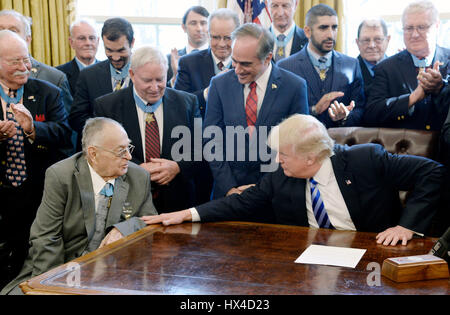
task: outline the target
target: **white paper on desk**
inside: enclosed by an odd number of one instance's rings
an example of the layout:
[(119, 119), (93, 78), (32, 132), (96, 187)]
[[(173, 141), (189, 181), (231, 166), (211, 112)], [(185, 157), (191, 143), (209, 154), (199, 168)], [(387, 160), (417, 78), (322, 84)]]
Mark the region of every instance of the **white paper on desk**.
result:
[(316, 245), (312, 245), (307, 249), (305, 250), (301, 256), (297, 259), (295, 263), (304, 264), (311, 264), (320, 265), (335, 266), (352, 268), (356, 267), (363, 256), (367, 250), (359, 249), (347, 248), (324, 246)]

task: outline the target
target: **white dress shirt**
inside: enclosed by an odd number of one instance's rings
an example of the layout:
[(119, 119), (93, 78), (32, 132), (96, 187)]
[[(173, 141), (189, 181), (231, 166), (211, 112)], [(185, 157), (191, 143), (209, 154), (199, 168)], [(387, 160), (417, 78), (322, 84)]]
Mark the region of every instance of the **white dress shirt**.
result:
[[(295, 23), (292, 23), (291, 27), (289, 29), (282, 33), (277, 30), (272, 23), (272, 27), (273, 32), (275, 35), (275, 39), (274, 50), (272, 51), (276, 52), (278, 47), (277, 46), (277, 37), (282, 34), (288, 37), (289, 33), (296, 27)], [(293, 47), (293, 42), (295, 35), (294, 33), (294, 35), (286, 45), (285, 48), (285, 58), (289, 57), (291, 55), (292, 45)]]
[[(356, 228), (350, 216), (347, 206), (343, 197), (336, 179), (330, 158), (326, 158), (318, 172), (314, 177), (314, 180), (319, 183), (317, 185), (327, 213), (331, 223), (337, 230), (341, 230), (356, 231)], [(308, 179), (305, 192), (308, 221), (310, 227), (319, 228), (318, 224), (313, 212), (311, 196), (311, 186)]]
[[(146, 114), (137, 104), (136, 107), (138, 116), (139, 126), (142, 140), (142, 144), (144, 159), (145, 162), (146, 160), (145, 143), (146, 121)], [(163, 108), (164, 104), (161, 104), (155, 112), (155, 117), (158, 124), (159, 133), (160, 139), (160, 150), (162, 150), (163, 142), (163, 133), (164, 121), (163, 116), (164, 116), (163, 112)], [(146, 105), (148, 102), (141, 98), (134, 87), (133, 86), (134, 92)]]
[[(266, 92), (268, 83), (271, 75), (272, 69), (272, 65), (270, 62), (269, 66), (263, 74), (255, 81), (257, 85), (256, 91), (258, 99), (257, 105), (258, 115), (262, 106)], [(250, 83), (245, 85), (244, 90), (244, 107), (246, 104), (246, 102), (251, 90), (250, 87)]]
[(92, 183), (95, 199), (95, 211), (96, 213), (98, 208), (100, 197), (100, 193), (106, 184), (109, 183), (113, 185), (114, 187), (116, 179), (109, 180), (108, 182), (105, 182), (103, 178), (94, 170), (88, 162), (88, 166), (90, 171)]

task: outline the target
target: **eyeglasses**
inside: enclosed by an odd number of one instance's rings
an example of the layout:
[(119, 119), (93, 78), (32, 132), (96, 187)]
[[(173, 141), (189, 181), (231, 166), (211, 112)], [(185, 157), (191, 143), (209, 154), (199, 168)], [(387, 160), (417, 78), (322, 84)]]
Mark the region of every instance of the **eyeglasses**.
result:
[(221, 41), (222, 39), (226, 42), (230, 42), (232, 40), (231, 36), (220, 36), (212, 35), (210, 36), (212, 40), (217, 41)]
[(127, 154), (132, 154), (135, 148), (135, 146), (130, 144), (127, 148), (122, 149), (118, 151), (117, 152), (106, 149), (100, 146), (93, 146), (95, 147), (110, 153), (114, 154), (116, 157), (121, 158), (126, 158), (127, 156)]
[(426, 25), (412, 26), (408, 26), (403, 28), (403, 31), (407, 34), (413, 34), (416, 29), (419, 34), (423, 34), (427, 32), (433, 24), (429, 24), (431, 25)]
[(5, 59), (5, 63), (9, 66), (16, 67), (23, 65), (22, 64), (28, 65), (31, 64), (31, 58), (24, 58), (22, 59), (18, 58), (20, 59), (6, 60)]
[(370, 45), (372, 41), (376, 44), (378, 45), (382, 44), (385, 40), (387, 38), (376, 38), (372, 39), (366, 39), (358, 40), (362, 45), (366, 46)]

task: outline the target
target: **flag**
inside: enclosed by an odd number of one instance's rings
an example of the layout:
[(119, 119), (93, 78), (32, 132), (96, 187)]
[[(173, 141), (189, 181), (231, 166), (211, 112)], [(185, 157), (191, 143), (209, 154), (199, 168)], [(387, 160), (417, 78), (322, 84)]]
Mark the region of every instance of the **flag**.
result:
[[(253, 14), (252, 18), (253, 22), (261, 25), (266, 28), (270, 27), (272, 22), (268, 8), (267, 4), (267, 0), (251, 0), (251, 5), (253, 10)], [(241, 23), (244, 23), (245, 2), (248, 0), (227, 0), (227, 8), (232, 10), (236, 12), (240, 19)]]

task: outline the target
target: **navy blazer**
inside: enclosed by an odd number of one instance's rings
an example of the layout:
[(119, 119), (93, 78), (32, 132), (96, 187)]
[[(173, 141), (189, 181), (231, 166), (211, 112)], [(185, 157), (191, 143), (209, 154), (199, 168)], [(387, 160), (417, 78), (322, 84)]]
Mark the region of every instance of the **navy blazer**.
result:
[[(358, 231), (373, 232), (381, 232), (389, 228), (399, 225), (419, 233), (426, 233), (434, 215), (436, 206), (440, 196), (440, 186), (443, 180), (445, 170), (443, 166), (429, 159), (413, 156), (400, 156), (389, 154), (382, 146), (373, 144), (367, 144), (350, 147), (335, 145), (335, 154), (331, 160), (336, 179), (354, 225)], [(306, 180), (287, 177), (281, 167), (277, 172), (266, 175), (257, 186), (249, 189), (240, 195), (234, 195), (196, 207), (202, 222), (223, 221), (254, 221), (255, 216), (264, 211), (266, 215), (265, 222), (276, 224), (288, 225), (309, 226), (306, 205)], [(411, 191), (404, 210), (399, 199), (399, 191)]]
[(203, 118), (205, 115), (206, 101), (204, 97), (204, 90), (210, 86), (211, 79), (215, 76), (215, 67), (211, 49), (208, 49), (191, 53), (180, 58), (178, 72), (174, 88), (180, 90), (191, 93), (196, 95), (198, 99), (201, 113)]
[(364, 84), (364, 92), (366, 100), (367, 100), (371, 86), (373, 82), (374, 78), (371, 74), (366, 64), (360, 54), (357, 59), (358, 59), (360, 66), (363, 78)]
[[(95, 102), (95, 111), (94, 115), (97, 117), (107, 117), (115, 120), (122, 124), (133, 144), (136, 147), (132, 155), (132, 162), (139, 165), (144, 163), (144, 149), (142, 145), (142, 136), (140, 131), (136, 103), (133, 94), (133, 86), (129, 87), (99, 98)], [(184, 126), (190, 130), (192, 137), (194, 134), (194, 118), (200, 119), (197, 100), (195, 96), (184, 92), (167, 88), (163, 100), (163, 118), (164, 122), (163, 131), (163, 143), (161, 157), (162, 159), (173, 160), (172, 155), (172, 148), (180, 139), (172, 137), (172, 132), (175, 127)], [(163, 201), (163, 206), (157, 209), (159, 213), (176, 211), (185, 209), (193, 206), (195, 196), (192, 178), (195, 173), (196, 162), (194, 162), (192, 147), (191, 145), (190, 160), (177, 162), (181, 171), (170, 184), (161, 188), (161, 198)], [(188, 150), (184, 146), (182, 150)]]
[(93, 108), (94, 100), (99, 97), (113, 92), (109, 59), (83, 69), (80, 73), (76, 89), (76, 93), (74, 98), (74, 102), (71, 109), (69, 117), (69, 122), (72, 128), (80, 135), (84, 127), (85, 123), (88, 119), (93, 117)]
[[(364, 119), (367, 126), (394, 128), (400, 128), (422, 130), (431, 130), (440, 131), (446, 118), (449, 109), (450, 99), (442, 93), (443, 89), (439, 95), (429, 95), (423, 100), (414, 105), (414, 113), (410, 116), (409, 101), (410, 94), (418, 87), (417, 75), (418, 74), (410, 53), (405, 50), (383, 61), (376, 67), (374, 83), (372, 85)], [(450, 50), (442, 47), (437, 47), (435, 56), (433, 63), (438, 60), (444, 64), (440, 67), (440, 71), (444, 80), (448, 80), (450, 73)]]
[(316, 105), (325, 94), (335, 91), (340, 91), (346, 94), (342, 97), (337, 99), (337, 101), (346, 105), (350, 105), (351, 101), (355, 101), (356, 106), (345, 122), (333, 122), (326, 110), (317, 118), (328, 128), (346, 126), (344, 127), (360, 126), (364, 111), (365, 104), (364, 89), (364, 85), (360, 67), (358, 61), (354, 58), (349, 57), (333, 50), (333, 57), (332, 70), (333, 74), (332, 85), (332, 90), (322, 91), (320, 79), (314, 67), (311, 62), (307, 50), (305, 46), (301, 51), (285, 59), (278, 62), (278, 66), (292, 72), (306, 80), (308, 84), (308, 93), (309, 107)]
[(75, 59), (74, 57), (74, 59), (62, 65), (55, 67), (59, 70), (63, 72), (66, 76), (70, 86), (71, 94), (74, 96), (76, 92), (76, 86), (80, 72), (79, 67)]
[[(36, 79), (30, 78), (24, 87), (23, 105), (30, 111), (34, 124), (36, 137), (32, 144), (28, 140), (24, 141), (25, 156), (27, 168), (27, 181), (31, 182), (34, 189), (39, 190), (43, 188), (46, 169), (53, 164), (67, 157), (66, 153), (71, 147), (71, 130), (68, 124), (66, 111), (62, 102), (61, 93), (61, 89), (50, 83)], [(0, 143), (0, 188), (2, 185), (6, 164), (6, 142)], [(3, 111), (0, 111), (0, 120), (4, 120)]]
[[(302, 79), (273, 65), (265, 96), (255, 127), (267, 127), (267, 133), (274, 126), (278, 125), (283, 120), (294, 114), (308, 114), (306, 82)], [(224, 136), (221, 145), (226, 143), (226, 127), (240, 127), (247, 128), (244, 95), (244, 86), (239, 82), (234, 69), (222, 75), (213, 78), (209, 92), (204, 126), (205, 130), (209, 127), (217, 127), (221, 129)], [(248, 154), (250, 150), (248, 135), (246, 139), (245, 148), (239, 147), (235, 140), (234, 155), (234, 161), (226, 161), (226, 147), (223, 151), (223, 161), (211, 161), (210, 166), (214, 179), (213, 198), (216, 199), (225, 196), (230, 189), (244, 185), (256, 183), (262, 177), (261, 168), (262, 163), (259, 150), (256, 161), (252, 161), (247, 156), (243, 162), (237, 160), (237, 156), (244, 150)], [(205, 139), (204, 142), (206, 146), (210, 139)]]

